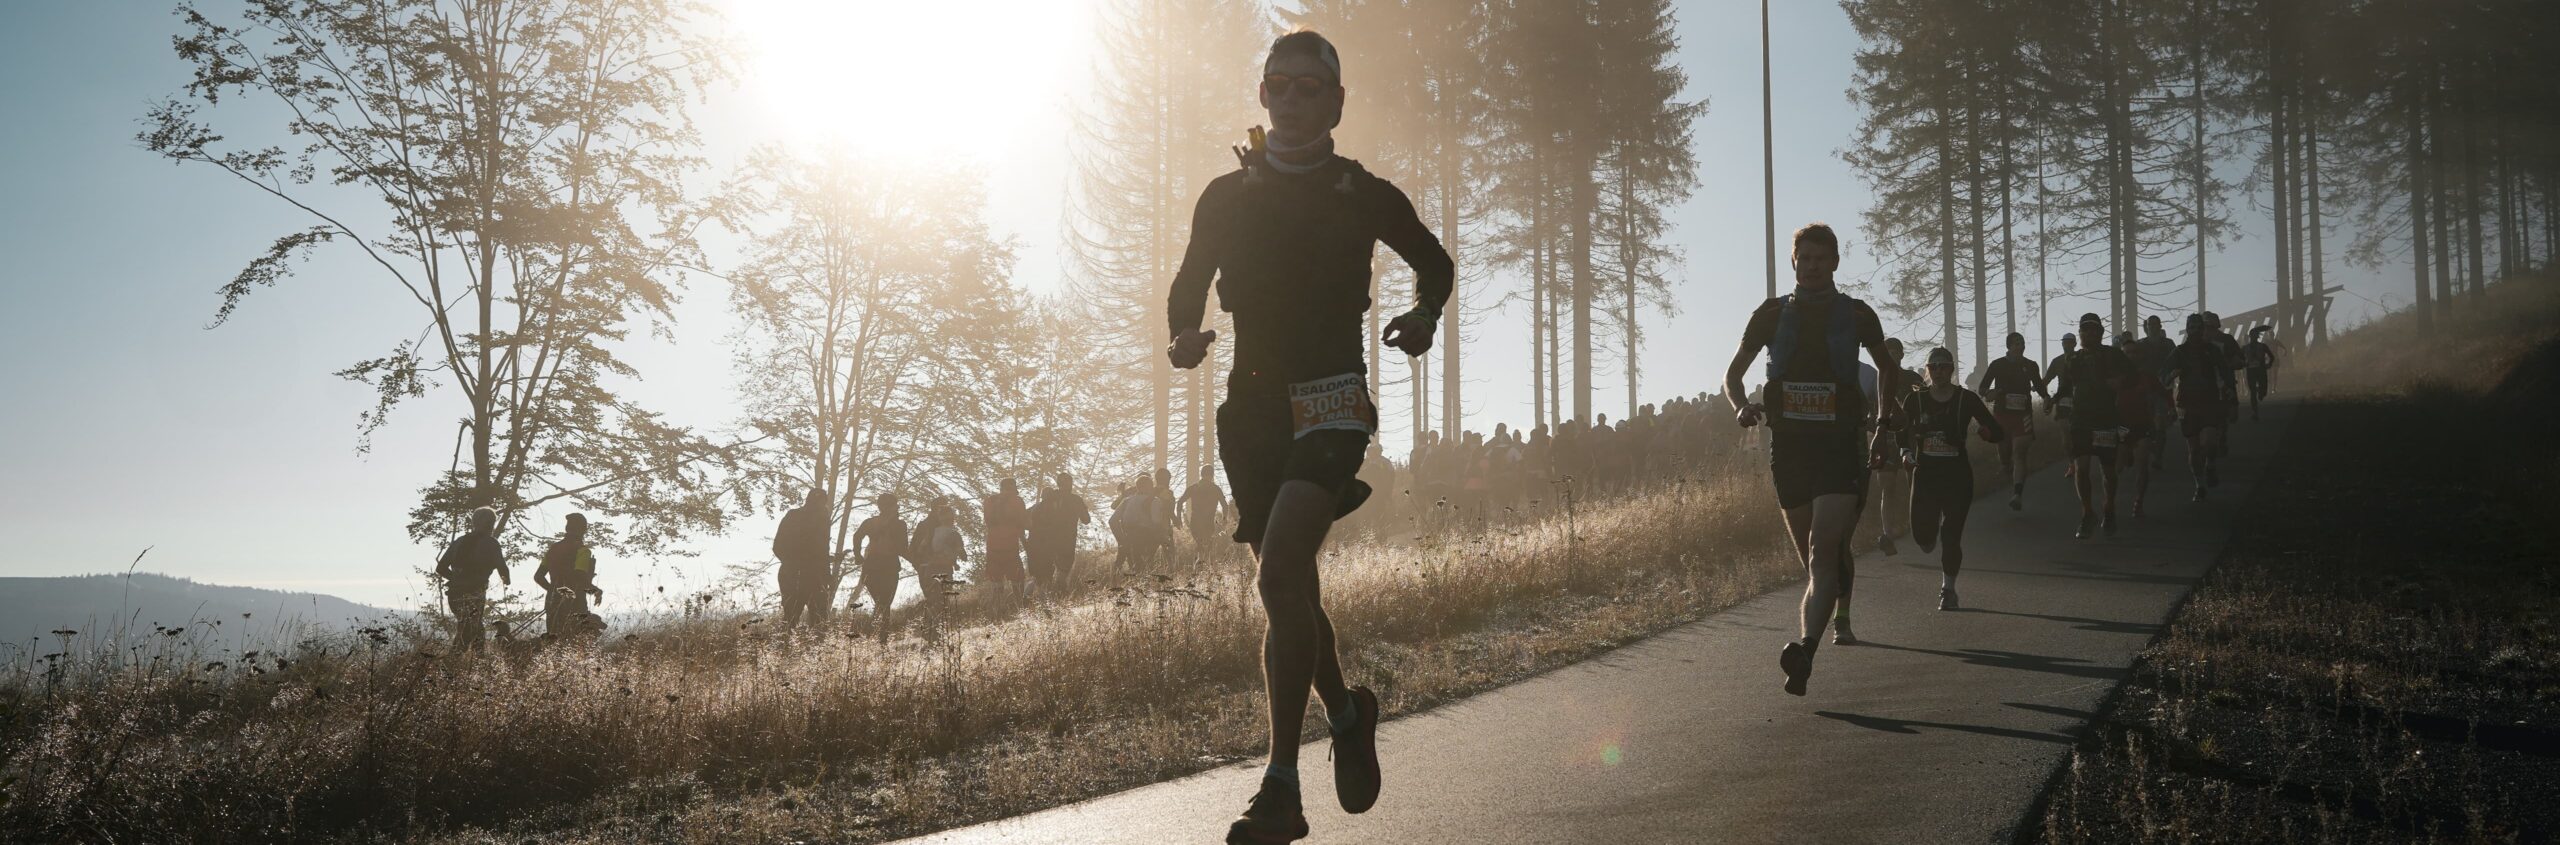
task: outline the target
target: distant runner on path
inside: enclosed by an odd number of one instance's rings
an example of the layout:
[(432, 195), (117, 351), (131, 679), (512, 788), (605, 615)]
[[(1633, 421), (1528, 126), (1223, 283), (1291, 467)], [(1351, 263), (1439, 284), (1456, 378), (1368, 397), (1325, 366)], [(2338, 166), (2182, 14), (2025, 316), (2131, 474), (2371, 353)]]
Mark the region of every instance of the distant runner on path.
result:
[(2193, 482), (2193, 501), (2204, 502), (2217, 480), (2222, 438), (2226, 433), (2222, 425), (2230, 410), (2224, 403), (2221, 388), (2221, 352), (2213, 342), (2204, 316), (2197, 314), (2188, 316), (2185, 327), (2187, 340), (2177, 347), (2173, 361), (2174, 391), (2181, 414), (2181, 429), (2188, 442), (2187, 450)]
[(1966, 423), (1976, 423), (1984, 440), (1998, 444), (2006, 440), (2005, 425), (1978, 395), (1957, 385), (1954, 354), (1941, 346), (1928, 353), (1926, 375), (1930, 389), (1908, 395), (1903, 404), (1906, 424), (1902, 443), (1917, 457), (1910, 500), (1912, 536), (1924, 553), (1941, 544), (1942, 579), (1938, 609), (1949, 612), (1960, 607), (1955, 584), (1963, 563), (1962, 539), (1974, 494), (1974, 479), (1965, 436)]
[(2250, 342), (2243, 347), (2243, 356), (2252, 422), (2260, 418), (2259, 407), (2269, 391), (2271, 370), (2278, 363), (2274, 349), (2264, 338), (2271, 328), (2267, 326), (2257, 326), (2249, 330)]
[(2135, 365), (2124, 352), (2106, 344), (2103, 319), (2093, 312), (2080, 318), (2080, 336), (2086, 341), (2083, 349), (2065, 355), (2059, 369), (2059, 394), (2072, 414), (2066, 432), (2075, 488), (2082, 508), (2075, 538), (2088, 539), (2101, 530), (2111, 537), (2115, 532), (2118, 485), (2117, 454), (2124, 431), (2117, 403), (2125, 380), (2131, 377)]
[(1887, 404), (1878, 410), (1876, 435), (1861, 449), (1861, 423), (1869, 397), (1861, 395), (1857, 351), (1865, 348), (1879, 372), (1879, 396), (1899, 395), (1900, 364), (1886, 348), (1880, 323), (1870, 306), (1835, 290), (1833, 277), (1840, 263), (1837, 237), (1829, 226), (1815, 222), (1796, 231), (1791, 254), (1798, 284), (1793, 293), (1765, 301), (1752, 315), (1725, 379), (1728, 395), (1746, 396), (1741, 379), (1765, 347), (1769, 352), (1765, 395), (1737, 410), (1736, 421), (1747, 428), (1769, 421), (1771, 472), (1793, 543), (1807, 570), (1807, 584), (1800, 608), (1800, 638), (1783, 646), (1780, 661), (1788, 694), (1804, 695), (1816, 646), (1852, 576), (1848, 544), (1862, 508), (1870, 467), (1889, 458), (1889, 433), (1901, 426), (1898, 410)]
[(1327, 712), (1338, 798), (1345, 812), (1362, 813), (1375, 804), (1381, 784), (1374, 739), (1380, 708), (1373, 692), (1346, 684), (1318, 587), (1318, 554), (1334, 521), (1358, 508), (1372, 491), (1355, 477), (1377, 426), (1362, 340), (1375, 244), (1383, 241), (1414, 269), (1419, 303), (1387, 325), (1382, 342), (1414, 357), (1428, 351), (1455, 279), (1452, 260), (1400, 189), (1333, 152), (1332, 129), (1340, 122), (1344, 101), (1340, 58), (1332, 44), (1312, 31), (1298, 30), (1273, 41), (1258, 92), (1274, 129), (1237, 152), (1241, 168), (1211, 181), (1198, 201), (1189, 244), (1168, 298), (1169, 361), (1181, 370), (1199, 366), (1217, 334), (1200, 328), (1213, 275), (1222, 307), (1233, 315), (1236, 337), (1226, 399), (1217, 410), (1218, 451), (1237, 504), (1236, 540), (1250, 545), (1259, 562), (1258, 588), (1268, 620), (1263, 659), (1270, 718), (1270, 762), (1257, 794), (1227, 832), (1228, 843), (1284, 843), (1308, 835), (1296, 773), (1301, 731), (1311, 684)]
[(2025, 336), (2012, 331), (2006, 338), (2007, 354), (1984, 369), (1979, 387), (1980, 395), (1993, 406), (1993, 411), (2007, 437), (1998, 441), (2002, 467), (2012, 486), (2009, 506), (2013, 511), (2022, 509), (2025, 481), (2030, 472), (2026, 462), (2034, 439), (2034, 399), (2041, 395), (2049, 405), (2053, 398), (2046, 391), (2046, 381), (2038, 364), (2025, 354)]

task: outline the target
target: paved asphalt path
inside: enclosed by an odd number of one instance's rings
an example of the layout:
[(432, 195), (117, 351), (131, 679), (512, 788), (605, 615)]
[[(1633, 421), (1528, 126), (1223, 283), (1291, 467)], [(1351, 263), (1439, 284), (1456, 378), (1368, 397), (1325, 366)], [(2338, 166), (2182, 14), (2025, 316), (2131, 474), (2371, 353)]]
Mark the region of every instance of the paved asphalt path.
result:
[[(2005, 488), (1976, 502), (1968, 532), (1961, 612), (1936, 611), (1937, 561), (1906, 543), (1895, 558), (1861, 551), (1853, 619), (1863, 645), (1821, 647), (1807, 698), (1782, 694), (1776, 654), (1794, 629), (1800, 589), (1786, 589), (1584, 662), (1383, 726), (1379, 736), (1386, 790), (1371, 812), (1350, 817), (1336, 806), (1324, 742), (1308, 747), (1301, 765), (1313, 843), (2005, 843), (2098, 705), (2220, 551), (2293, 411), (2280, 403), (2260, 422), (2239, 424), (2233, 453), (2210, 503), (2191, 504), (2182, 443), (2171, 443), (2145, 520), (2122, 514), (2117, 538), (2071, 539), (2076, 506), (2058, 465), (2031, 479), (2026, 510), (2008, 511)], [(1258, 761), (916, 841), (939, 843), (1214, 843), (1258, 786)]]

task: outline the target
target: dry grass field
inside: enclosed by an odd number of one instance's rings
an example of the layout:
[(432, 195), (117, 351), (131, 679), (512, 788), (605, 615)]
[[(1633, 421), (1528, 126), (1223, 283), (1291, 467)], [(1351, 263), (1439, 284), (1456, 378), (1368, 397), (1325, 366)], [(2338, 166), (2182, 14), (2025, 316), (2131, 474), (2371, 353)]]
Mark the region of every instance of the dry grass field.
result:
[[(1260, 751), (1259, 611), (1240, 563), (1122, 578), (1072, 598), (1017, 608), (972, 597), (940, 636), (874, 641), (855, 626), (779, 632), (752, 615), (667, 621), (585, 648), (514, 643), (482, 655), (446, 653), (441, 634), (415, 621), (242, 653), (206, 653), (191, 630), (123, 642), (68, 636), (0, 673), (0, 841), (251, 841), (596, 842), (874, 841), (1037, 809), (1201, 770)], [(1391, 716), (1410, 713), (1563, 665), (1797, 581), (1761, 465), (1739, 463), (1646, 490), (1502, 523), (1346, 543), (1324, 559), (1325, 595), (1353, 677), (1378, 689)]]

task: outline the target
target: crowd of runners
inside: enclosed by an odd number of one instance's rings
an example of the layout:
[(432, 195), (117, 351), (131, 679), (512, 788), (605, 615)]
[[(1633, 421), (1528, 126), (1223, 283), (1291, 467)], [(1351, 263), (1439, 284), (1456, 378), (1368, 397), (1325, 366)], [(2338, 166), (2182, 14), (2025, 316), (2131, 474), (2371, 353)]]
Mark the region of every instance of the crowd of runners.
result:
[[(2005, 356), (1983, 368), (1974, 391), (1957, 381), (1955, 354), (1942, 347), (1929, 350), (1924, 378), (1901, 369), (1899, 344), (1884, 337), (1873, 309), (1832, 286), (1840, 260), (1837, 236), (1819, 222), (1795, 231), (1791, 252), (1797, 287), (1754, 311), (1726, 377), (1729, 392), (1754, 397), (1735, 412), (1740, 425), (1770, 429), (1770, 466), (1778, 498), (1807, 577), (1797, 637), (1783, 646), (1779, 659), (1786, 693), (1804, 695), (1825, 627), (1836, 644), (1855, 644), (1849, 613), (1856, 569), (1849, 541), (1873, 485), (1885, 505), (1878, 545), (1889, 555), (1900, 532), (1941, 557), (1940, 610), (1958, 609), (1963, 534), (1975, 492), (1966, 432), (1999, 446), (2012, 510), (2024, 509), (2027, 446), (2036, 435), (2038, 408), (2065, 439), (2066, 468), (2078, 502), (2074, 537), (2115, 536), (2120, 502), (2130, 479), (2130, 516), (2144, 516), (2150, 484), (2172, 427), (2185, 437), (2194, 502), (2203, 502), (2220, 482), (2219, 468), (2241, 408), (2240, 373), (2247, 372), (2251, 417), (2265, 396), (2277, 351), (2256, 332), (2243, 347), (2210, 311), (2187, 316), (2182, 341), (2168, 337), (2158, 316), (2145, 321), (2145, 336), (2121, 333), (2110, 342), (2102, 316), (2082, 314), (2076, 333), (2063, 335), (2064, 354), (2042, 367), (2025, 355), (2022, 335), (2008, 335)], [(1742, 377), (1765, 350), (1767, 384), (1758, 395), (1743, 393)]]
[[(1913, 372), (1869, 305), (1834, 288), (1839, 238), (1820, 222), (1794, 231), (1790, 252), (1796, 287), (1753, 310), (1719, 393), (1679, 398), (1622, 419), (1420, 437), (1401, 463), (1382, 454), (1365, 353), (1374, 245), (1384, 243), (1413, 270), (1418, 301), (1387, 325), (1380, 342), (1413, 357), (1429, 352), (1453, 287), (1453, 261), (1398, 187), (1333, 151), (1344, 99), (1341, 58), (1323, 36), (1299, 30), (1272, 43), (1257, 94), (1271, 124), (1235, 150), (1239, 166), (1204, 188), (1167, 304), (1168, 361), (1181, 370), (1200, 366), (1219, 333), (1202, 328), (1211, 286), (1235, 327), (1225, 399), (1216, 411), (1217, 456), (1230, 490), (1206, 467), (1184, 485), (1163, 469), (1115, 482), (1101, 509), (1117, 573), (1245, 546), (1268, 627), (1262, 645), (1269, 760), (1258, 790), (1227, 831), (1228, 843), (1284, 843), (1308, 835), (1298, 778), (1299, 740), (1311, 698), (1323, 708), (1339, 805), (1350, 814), (1370, 809), (1382, 789), (1375, 741), (1379, 699), (1346, 677), (1319, 584), (1317, 560), (1329, 534), (1348, 519), (1372, 532), (1424, 531), (1521, 512), (1560, 497), (1610, 496), (1766, 461), (1786, 526), (1806, 574), (1798, 630), (1779, 655), (1785, 693), (1805, 695), (1820, 640), (1852, 645), (1853, 532), (1870, 505), (1880, 511), (1878, 551), (1892, 556), (1904, 539), (1940, 556), (1939, 609), (1954, 610), (1975, 483), (1969, 439), (1996, 444), (2010, 510), (2024, 509), (2031, 443), (2060, 435), (2077, 504), (2075, 537), (2117, 533), (2120, 497), (2141, 518), (2169, 431), (2183, 435), (2195, 502), (2210, 496), (2244, 399), (2254, 418), (2279, 351), (2256, 332), (2242, 345), (2210, 311), (2188, 316), (2174, 339), (2157, 318), (2112, 339), (2098, 314), (2083, 315), (2056, 359), (2039, 364), (2016, 332), (1966, 386), (1952, 350), (1931, 348)], [(916, 611), (930, 622), (943, 610), (969, 555), (961, 502), (932, 497), (911, 525), (899, 496), (881, 495), (840, 553), (828, 550), (839, 511), (826, 491), (813, 491), (778, 524), (773, 544), (784, 625), (823, 621), (848, 575), (872, 606), (879, 637), (907, 579), (918, 585)], [(1027, 500), (1010, 478), (980, 500), (977, 581), (1004, 596), (1063, 591), (1078, 581), (1077, 540), (1098, 514), (1063, 473)], [(603, 627), (588, 603), (602, 600), (583, 516), (572, 514), (538, 570), (550, 637), (591, 637)], [(480, 646), (488, 576), (511, 583), (491, 511), (483, 508), (437, 562), (463, 646)], [(1761, 386), (1743, 380), (1764, 355)]]

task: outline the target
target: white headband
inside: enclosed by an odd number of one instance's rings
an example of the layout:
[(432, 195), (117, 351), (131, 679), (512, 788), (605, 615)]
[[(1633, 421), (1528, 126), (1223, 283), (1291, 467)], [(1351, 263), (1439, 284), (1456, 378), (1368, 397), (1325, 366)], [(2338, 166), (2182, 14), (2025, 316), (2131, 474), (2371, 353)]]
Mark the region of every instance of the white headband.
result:
[[(1325, 64), (1332, 73), (1337, 84), (1341, 82), (1341, 63), (1335, 49), (1329, 42), (1320, 40), (1316, 42), (1319, 48), (1316, 54), (1317, 58)], [(1267, 75), (1270, 70), (1270, 58), (1266, 58), (1265, 71)]]

